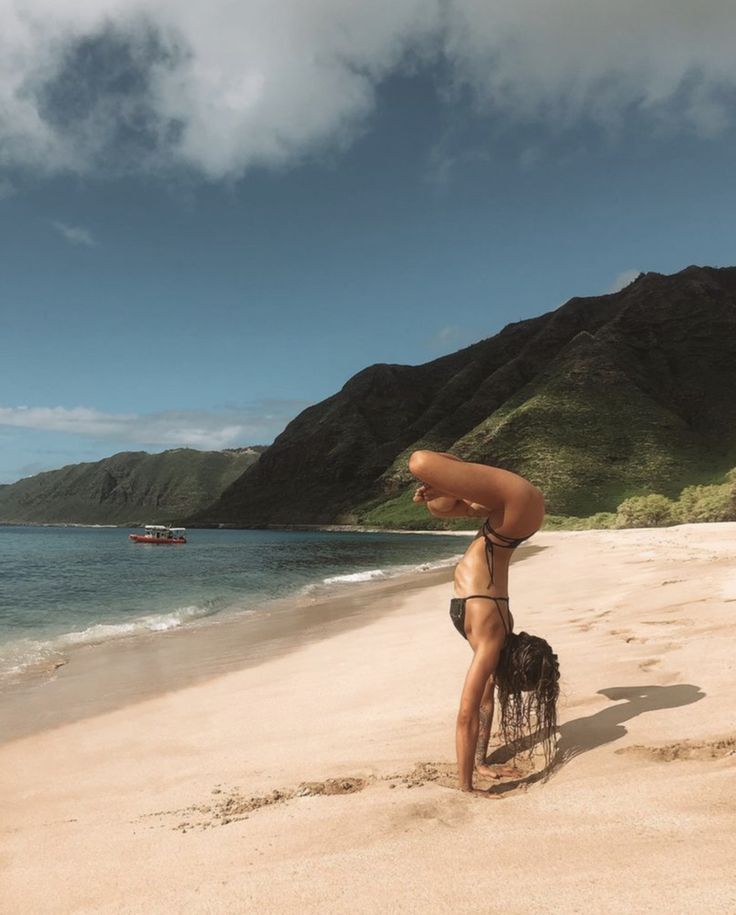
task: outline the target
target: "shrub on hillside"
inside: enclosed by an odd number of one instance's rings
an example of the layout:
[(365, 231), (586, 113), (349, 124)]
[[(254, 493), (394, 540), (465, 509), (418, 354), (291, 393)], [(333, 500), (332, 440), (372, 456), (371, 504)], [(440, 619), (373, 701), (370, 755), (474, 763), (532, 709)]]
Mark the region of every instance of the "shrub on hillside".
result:
[(613, 527), (617, 516), (613, 513), (605, 512), (599, 512), (599, 513), (586, 517), (551, 515), (546, 515), (543, 527), (546, 530), (581, 530), (604, 529)]
[(678, 523), (679, 519), (676, 512), (675, 505), (671, 500), (661, 494), (652, 494), (645, 496), (637, 496), (626, 499), (619, 505), (616, 515), (614, 527), (620, 528), (657, 527), (672, 525)]
[(676, 507), (676, 513), (679, 521), (683, 523), (736, 521), (736, 480), (722, 484), (716, 485), (698, 485), (685, 488), (682, 492)]
[(609, 529), (615, 527), (617, 515), (611, 512), (599, 512), (587, 518), (588, 524), (588, 529)]

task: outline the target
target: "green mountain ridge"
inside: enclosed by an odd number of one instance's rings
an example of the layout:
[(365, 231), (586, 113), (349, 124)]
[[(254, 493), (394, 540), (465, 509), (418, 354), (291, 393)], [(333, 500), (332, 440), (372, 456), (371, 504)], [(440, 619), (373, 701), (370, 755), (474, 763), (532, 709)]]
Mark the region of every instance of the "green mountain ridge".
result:
[(374, 365), (359, 372), (336, 394), (293, 419), (259, 462), (232, 484), (214, 504), (192, 518), (195, 523), (255, 527), (270, 524), (309, 523), (422, 523), (427, 520), (410, 503), (411, 476), (405, 464), (412, 450), (423, 447), (454, 452), (461, 457), (512, 469), (530, 478), (546, 492), (549, 513), (581, 516), (614, 509), (628, 496), (655, 491), (673, 495), (691, 483), (709, 482), (736, 462), (736, 268), (689, 267), (671, 276), (647, 272), (618, 293), (569, 300), (556, 311), (505, 327), (499, 334), (420, 366)]
[(215, 500), (221, 492), (259, 458), (265, 448), (257, 447), (216, 452), (203, 452), (190, 449), (172, 449), (159, 454), (143, 452), (122, 452), (97, 462), (68, 465), (58, 470), (48, 471), (0, 488), (0, 523), (63, 523), (136, 525), (146, 523), (166, 523), (198, 511)]

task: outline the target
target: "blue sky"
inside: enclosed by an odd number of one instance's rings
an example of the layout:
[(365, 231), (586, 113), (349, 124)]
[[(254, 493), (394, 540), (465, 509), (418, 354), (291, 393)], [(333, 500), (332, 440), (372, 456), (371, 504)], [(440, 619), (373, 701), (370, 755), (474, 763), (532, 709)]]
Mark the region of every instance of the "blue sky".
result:
[[(22, 46), (14, 71), (0, 69), (0, 228), (3, 260), (0, 293), (0, 482), (122, 450), (267, 444), (299, 410), (336, 392), (351, 375), (373, 362), (420, 363), (497, 332), (507, 323), (549, 311), (573, 296), (611, 292), (641, 271), (673, 272), (691, 264), (732, 265), (736, 220), (733, 160), (736, 66), (720, 36), (736, 17), (723, 2), (704, 3), (696, 30), (684, 4), (653, 3), (644, 14), (636, 4), (563, 3), (558, 21), (540, 20), (541, 0), (526, 0), (512, 16), (499, 4), (456, 3), (456, 21), (441, 20), (433, 3), (416, 0), (354, 12), (329, 0), (284, 3), (282, 20), (274, 23), (262, 4), (246, 2), (236, 16), (229, 5), (204, 28), (197, 4), (183, 3), (168, 21), (171, 4), (109, 2), (106, 18), (59, 2), (46, 40), (38, 27), (30, 44), (0, 17), (0, 58)], [(66, 47), (51, 40), (60, 19), (69, 31)], [(666, 53), (652, 39), (670, 36)]]

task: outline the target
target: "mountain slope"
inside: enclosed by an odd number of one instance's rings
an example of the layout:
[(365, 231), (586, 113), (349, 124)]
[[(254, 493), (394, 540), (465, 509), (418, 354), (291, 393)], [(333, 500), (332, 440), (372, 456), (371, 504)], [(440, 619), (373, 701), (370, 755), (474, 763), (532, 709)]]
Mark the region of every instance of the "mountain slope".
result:
[(174, 449), (158, 454), (142, 452), (122, 452), (97, 462), (72, 465), (24, 479), (0, 489), (0, 521), (6, 523), (81, 523), (126, 524), (165, 522), (193, 513), (210, 503), (248, 467), (257, 461), (262, 448), (217, 452), (202, 452), (189, 449)]
[(211, 507), (195, 516), (198, 522), (254, 526), (277, 523), (372, 520), (382, 504), (399, 496), (406, 501), (411, 478), (406, 468), (407, 455), (418, 446), (453, 451), (462, 457), (503, 466), (524, 474), (546, 491), (550, 513), (581, 514), (613, 509), (624, 496), (653, 489), (673, 493), (689, 483), (709, 479), (732, 464), (736, 449), (736, 268), (690, 267), (671, 277), (650, 272), (616, 294), (570, 300), (554, 312), (505, 327), (498, 335), (420, 366), (376, 365), (359, 372), (335, 395), (303, 412), (288, 425), (260, 461), (233, 483)]

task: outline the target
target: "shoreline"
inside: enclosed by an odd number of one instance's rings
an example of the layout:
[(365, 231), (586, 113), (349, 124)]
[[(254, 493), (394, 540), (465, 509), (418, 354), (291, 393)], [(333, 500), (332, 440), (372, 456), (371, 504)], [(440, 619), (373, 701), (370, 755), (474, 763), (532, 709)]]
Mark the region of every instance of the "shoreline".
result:
[[(349, 583), (315, 597), (303, 593), (270, 601), (258, 610), (245, 610), (208, 617), (168, 631), (141, 631), (87, 644), (81, 643), (66, 648), (64, 657), (41, 662), (2, 684), (0, 692), (0, 744), (112, 710), (155, 696), (203, 682), (225, 673), (250, 667), (268, 658), (297, 649), (303, 643), (361, 626), (391, 611), (400, 595), (452, 582), (454, 563), (448, 565), (402, 573), (382, 579)], [(137, 676), (129, 675), (133, 665)]]

